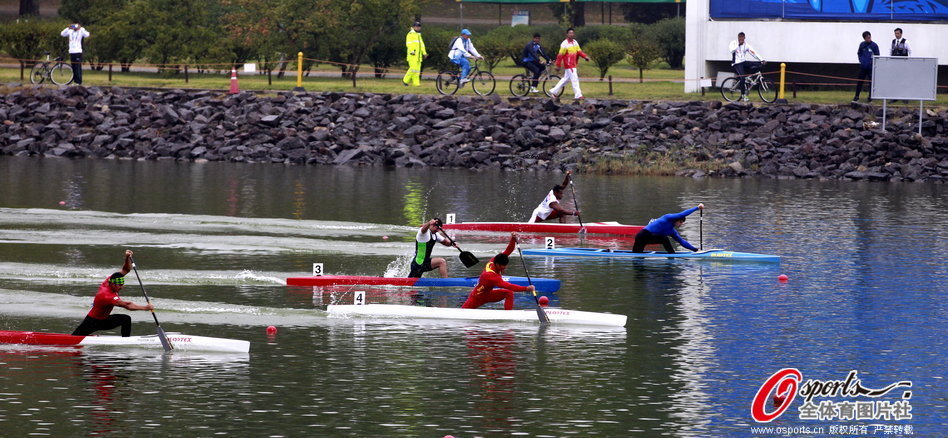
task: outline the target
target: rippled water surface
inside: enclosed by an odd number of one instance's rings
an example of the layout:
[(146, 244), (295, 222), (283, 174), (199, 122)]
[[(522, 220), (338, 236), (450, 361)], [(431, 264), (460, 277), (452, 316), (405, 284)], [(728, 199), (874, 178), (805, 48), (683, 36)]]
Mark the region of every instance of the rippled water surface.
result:
[[(531, 276), (561, 279), (563, 288), (550, 296), (553, 306), (629, 315), (627, 327), (619, 329), (511, 324), (326, 318), (325, 304), (350, 302), (354, 287), (316, 289), (284, 286), (286, 277), (308, 275), (314, 262), (322, 262), (328, 274), (406, 275), (414, 231), (423, 218), (455, 213), (461, 221), (522, 221), (561, 175), (530, 172), (353, 168), (43, 159), (0, 157), (0, 330), (70, 332), (83, 317), (102, 278), (120, 267), (124, 248), (134, 249), (140, 272), (166, 331), (250, 340), (250, 354), (220, 355), (110, 348), (56, 348), (0, 345), (0, 436), (116, 436), (169, 434), (251, 436), (776, 436), (752, 432), (751, 402), (762, 383), (780, 368), (798, 368), (806, 379), (841, 380), (856, 369), (865, 387), (881, 388), (898, 381), (911, 381), (912, 420), (801, 420), (799, 397), (775, 426), (910, 425), (915, 436), (943, 436), (948, 427), (945, 378), (948, 205), (943, 185), (841, 182), (578, 176), (576, 184), (584, 221), (615, 220), (632, 225), (703, 202), (707, 207), (702, 224), (693, 215), (681, 231), (686, 239), (710, 247), (783, 256), (780, 264), (669, 260), (629, 260), (528, 257), (524, 260)], [(361, 287), (372, 302), (460, 306), (469, 290)], [(459, 234), (458, 243), (484, 260), (505, 247), (506, 234)], [(631, 247), (631, 239), (558, 236), (558, 246)], [(132, 312), (134, 334), (153, 334), (155, 325), (147, 313)], [(448, 257), (452, 275), (471, 276), (450, 248), (440, 247), (435, 255)], [(136, 281), (131, 278), (122, 296), (142, 303)], [(523, 276), (520, 259), (514, 256), (508, 273)], [(527, 236), (525, 247), (540, 247), (544, 236)], [(518, 296), (517, 307), (529, 308), (533, 298)], [(895, 391), (881, 398), (894, 402), (901, 397)]]

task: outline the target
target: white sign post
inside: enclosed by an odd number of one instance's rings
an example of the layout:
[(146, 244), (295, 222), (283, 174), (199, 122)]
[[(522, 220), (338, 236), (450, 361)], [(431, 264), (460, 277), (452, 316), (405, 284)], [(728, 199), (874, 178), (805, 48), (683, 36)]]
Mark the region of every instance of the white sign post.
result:
[(555, 249), (555, 238), (553, 237), (545, 237), (544, 240), (546, 249)]
[(923, 111), (923, 102), (927, 100), (932, 101), (936, 100), (938, 63), (937, 58), (906, 57), (898, 56), (874, 56), (872, 68), (871, 98), (883, 100), (883, 130), (885, 130), (886, 118), (887, 100), (920, 100), (918, 133), (921, 134)]
[(322, 276), (324, 271), (323, 267), (323, 263), (313, 263), (313, 271), (312, 275), (315, 276)]

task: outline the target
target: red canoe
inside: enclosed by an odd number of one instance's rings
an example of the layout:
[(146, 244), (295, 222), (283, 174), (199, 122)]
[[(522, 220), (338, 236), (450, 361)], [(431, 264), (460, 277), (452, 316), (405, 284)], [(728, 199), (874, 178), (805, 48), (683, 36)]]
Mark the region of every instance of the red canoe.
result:
[[(501, 222), (469, 222), (465, 223), (446, 224), (442, 227), (446, 230), (465, 231), (508, 232), (535, 233), (539, 234), (548, 233), (568, 233), (572, 234), (579, 233), (582, 227), (577, 223), (565, 223), (551, 222), (547, 223)], [(599, 234), (636, 235), (644, 226), (626, 225), (615, 222), (592, 222), (584, 224), (587, 234)]]

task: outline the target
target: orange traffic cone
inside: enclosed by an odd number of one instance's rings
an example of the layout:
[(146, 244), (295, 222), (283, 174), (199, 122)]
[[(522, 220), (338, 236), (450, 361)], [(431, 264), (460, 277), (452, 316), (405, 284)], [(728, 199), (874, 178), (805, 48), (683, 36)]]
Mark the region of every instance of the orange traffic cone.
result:
[(239, 88), (237, 74), (235, 67), (232, 67), (232, 70), (230, 84), (230, 89), (229, 94), (235, 94), (239, 93)]

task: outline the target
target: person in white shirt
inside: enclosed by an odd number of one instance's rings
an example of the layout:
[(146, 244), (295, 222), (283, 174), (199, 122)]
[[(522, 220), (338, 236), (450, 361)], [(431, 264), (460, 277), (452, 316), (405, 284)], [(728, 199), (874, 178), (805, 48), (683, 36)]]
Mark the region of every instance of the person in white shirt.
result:
[(73, 82), (78, 85), (82, 85), (82, 72), (81, 68), (82, 62), (82, 40), (89, 37), (90, 33), (78, 23), (74, 23), (61, 32), (61, 36), (69, 39), (69, 51), (73, 74)]
[[(729, 48), (732, 59), (732, 66), (736, 74), (741, 78), (740, 83), (740, 88), (743, 101), (747, 101), (745, 80), (746, 76), (755, 73), (760, 70), (761, 65), (767, 63), (745, 40), (745, 33), (739, 32), (737, 40), (731, 42)], [(753, 56), (757, 61), (748, 60), (748, 56)]]
[(912, 56), (912, 50), (907, 40), (902, 37), (903, 32), (901, 28), (896, 28), (894, 31), (894, 35), (895, 37), (892, 41), (890, 51), (890, 56)]
[(565, 216), (570, 215), (580, 215), (580, 210), (566, 210), (560, 203), (564, 196), (564, 191), (571, 181), (571, 171), (567, 171), (565, 178), (561, 185), (555, 185), (536, 209), (532, 212), (531, 217), (528, 222), (531, 223), (542, 222), (546, 220), (557, 219), (562, 223), (565, 222)]
[(470, 81), (467, 77), (470, 71), (470, 63), (468, 59), (483, 59), (483, 57), (478, 53), (471, 40), (471, 32), (467, 29), (462, 29), (460, 36), (454, 39), (448, 55), (452, 62), (461, 66), (460, 85)]

